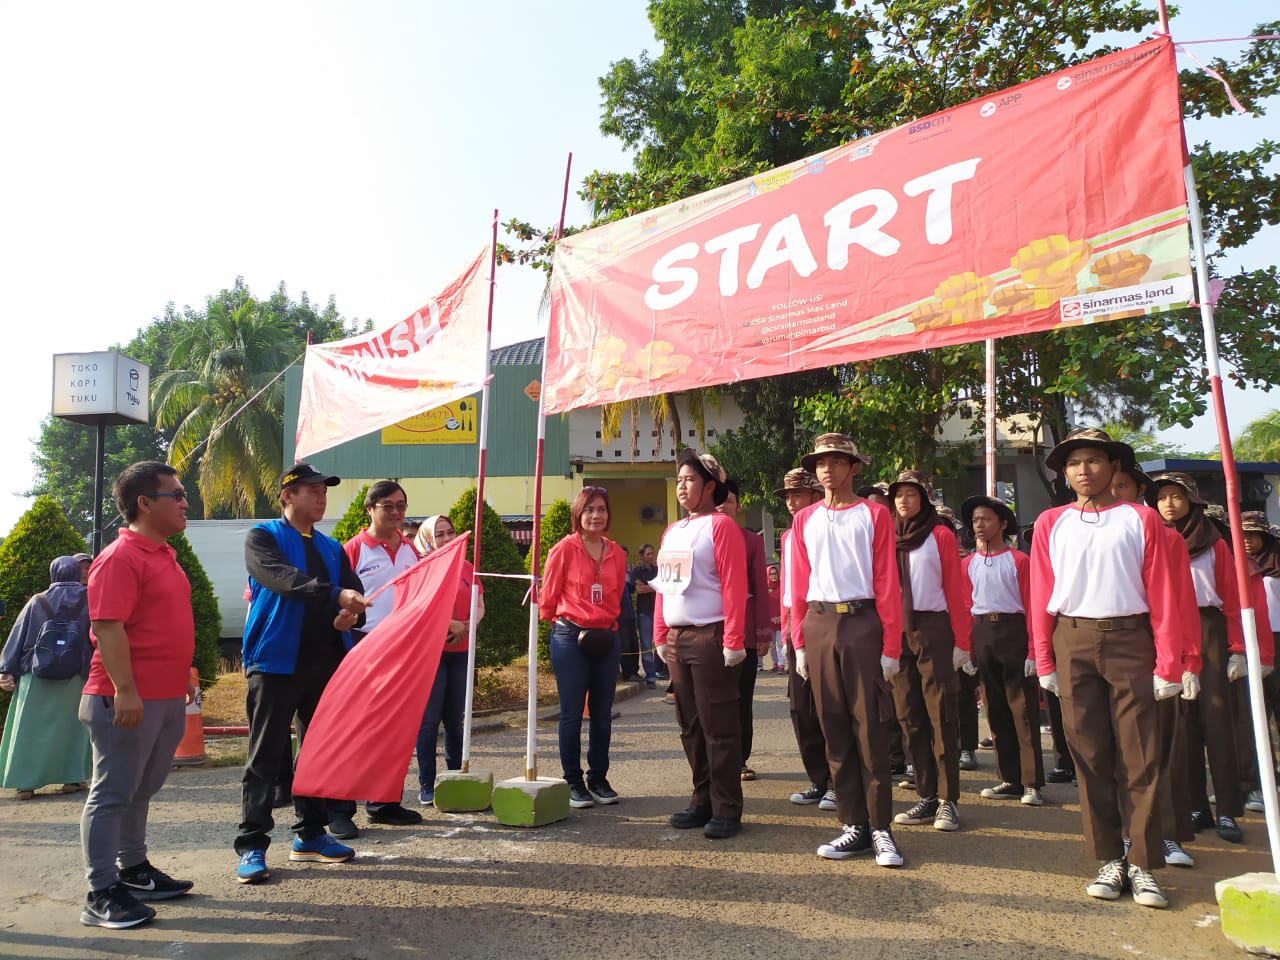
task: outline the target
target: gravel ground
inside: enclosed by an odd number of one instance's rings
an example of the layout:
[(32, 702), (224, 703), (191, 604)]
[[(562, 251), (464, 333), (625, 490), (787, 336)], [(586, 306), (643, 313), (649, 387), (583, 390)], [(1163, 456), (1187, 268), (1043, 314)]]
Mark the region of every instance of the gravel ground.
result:
[[(233, 879), (240, 770), (233, 768), (175, 770), (151, 807), (151, 859), (164, 870), (197, 883), (193, 895), (159, 905), (155, 923), (129, 931), (106, 931), (77, 923), (84, 892), (77, 823), (84, 795), (0, 802), (0, 837), (9, 853), (0, 881), (0, 956), (72, 958), (383, 958), (427, 952), (439, 957), (494, 958), (515, 951), (528, 958), (724, 957), (1027, 958), (1161, 957), (1181, 960), (1242, 955), (1221, 936), (1213, 892), (1214, 880), (1269, 867), (1261, 817), (1245, 819), (1246, 843), (1233, 847), (1206, 833), (1191, 848), (1197, 867), (1159, 872), (1172, 906), (1164, 911), (1090, 900), (1082, 889), (1097, 867), (1084, 855), (1075, 787), (1049, 785), (1043, 809), (980, 799), (977, 792), (994, 781), (994, 754), (982, 750), (979, 771), (962, 774), (961, 831), (947, 835), (923, 826), (895, 830), (907, 862), (903, 870), (882, 870), (865, 858), (830, 863), (813, 855), (816, 847), (839, 832), (833, 815), (788, 803), (789, 793), (804, 786), (787, 715), (783, 678), (762, 673), (756, 700), (755, 782), (746, 784), (746, 829), (734, 839), (712, 842), (668, 827), (666, 816), (687, 804), (688, 771), (662, 691), (644, 691), (617, 706), (610, 779), (623, 798), (619, 805), (572, 812), (566, 821), (533, 830), (501, 827), (490, 814), (445, 815), (427, 807), (424, 824), (412, 828), (368, 827), (354, 843), (358, 858), (345, 865), (289, 864), (286, 829), (278, 826), (268, 860), (274, 876), (266, 885), (242, 886)], [(476, 736), (473, 761), (501, 778), (523, 775), (523, 730), (505, 729)], [(558, 775), (554, 723), (539, 726), (540, 774)], [(895, 790), (895, 810), (905, 809), (913, 795)]]

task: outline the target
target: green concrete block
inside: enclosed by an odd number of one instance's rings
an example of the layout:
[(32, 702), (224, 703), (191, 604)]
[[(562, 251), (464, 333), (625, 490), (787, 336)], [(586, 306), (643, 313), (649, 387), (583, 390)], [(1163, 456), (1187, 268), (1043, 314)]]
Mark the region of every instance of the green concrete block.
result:
[(1251, 953), (1280, 957), (1280, 883), (1274, 873), (1250, 873), (1216, 882), (1215, 890), (1220, 909), (1223, 934), (1234, 944)]
[(492, 794), (492, 804), (495, 816), (501, 824), (509, 826), (535, 827), (550, 824), (567, 818), (570, 812), (568, 783), (561, 779), (540, 777), (535, 782), (519, 778), (502, 781), (495, 785)]
[(448, 771), (438, 775), (435, 783), (434, 806), (444, 812), (471, 812), (487, 810), (490, 806), (494, 783), (493, 773), (489, 770), (472, 770), (467, 772), (457, 771)]

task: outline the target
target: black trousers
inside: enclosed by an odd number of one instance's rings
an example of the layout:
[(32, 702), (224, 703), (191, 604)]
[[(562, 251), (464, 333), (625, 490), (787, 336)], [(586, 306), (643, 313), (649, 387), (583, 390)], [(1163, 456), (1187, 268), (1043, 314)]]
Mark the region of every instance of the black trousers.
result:
[(739, 704), (738, 713), (742, 747), (742, 766), (746, 766), (752, 751), (753, 741), (753, 699), (760, 657), (754, 645), (749, 643), (747, 647), (747, 656), (742, 665), (738, 680)]
[(979, 677), (960, 671), (957, 675), (959, 692), (957, 705), (959, 729), (958, 734), (959, 749), (976, 752), (979, 748), (978, 723), (978, 703)]
[[(234, 845), (237, 854), (254, 849), (266, 849), (270, 843), (270, 833), (274, 826), (272, 803), (276, 785), (281, 781), (291, 735), (290, 727), (296, 712), (300, 745), (326, 685), (339, 665), (342, 653), (335, 648), (301, 653), (295, 674), (251, 673), (247, 679), (246, 707), (249, 727), (248, 753), (242, 780), (242, 819)], [(295, 795), (292, 799), (297, 820), (290, 829), (305, 840), (325, 833), (329, 821), (326, 799)]]
[(1065, 731), (1060, 700), (1058, 696), (1048, 691), (1044, 691), (1043, 695), (1046, 712), (1048, 716), (1055, 757), (1054, 764), (1055, 768), (1066, 771), (1075, 777), (1075, 764), (1070, 751)]
[(620, 670), (623, 678), (632, 677), (640, 673), (640, 662), (639, 639), (636, 622), (632, 619), (619, 618), (617, 632), (620, 640), (621, 658)]
[(1001, 780), (1025, 787), (1041, 787), (1044, 783), (1040, 728), (1039, 689), (1036, 677), (1025, 677), (1025, 662), (1028, 657), (1028, 638), (1024, 615), (1013, 613), (975, 616), (973, 630), (973, 657), (981, 682)]

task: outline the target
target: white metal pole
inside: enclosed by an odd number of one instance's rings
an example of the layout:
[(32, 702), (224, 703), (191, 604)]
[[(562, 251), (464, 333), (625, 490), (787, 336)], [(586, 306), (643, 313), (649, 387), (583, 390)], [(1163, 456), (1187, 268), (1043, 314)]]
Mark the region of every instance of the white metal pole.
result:
[[(990, 337), (985, 343), (986, 390), (985, 401), (985, 456), (987, 492), (989, 496), (996, 497), (996, 375), (995, 370), (996, 340)], [(1011, 535), (1017, 531), (1008, 531)]]

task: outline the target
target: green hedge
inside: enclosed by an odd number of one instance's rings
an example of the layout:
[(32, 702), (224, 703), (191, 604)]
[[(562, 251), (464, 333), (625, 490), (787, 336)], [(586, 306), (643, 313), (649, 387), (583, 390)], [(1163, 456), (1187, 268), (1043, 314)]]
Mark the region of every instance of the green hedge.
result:
[[(540, 524), (539, 563), (540, 576), (545, 569), (547, 555), (550, 549), (572, 532), (571, 510), (569, 502), (563, 499), (556, 499), (548, 508)], [(549, 643), (552, 623), (543, 619), (539, 625), (539, 659), (546, 664), (550, 662)], [(532, 556), (531, 551), (528, 570), (531, 570)]]
[(340, 543), (345, 543), (357, 535), (369, 525), (369, 518), (364, 505), (369, 488), (367, 484), (360, 488), (342, 516), (335, 526), (332, 535)]
[[(528, 625), (528, 609), (522, 604), (529, 582), (519, 579), (481, 578), (484, 591), (485, 615), (478, 628), (476, 659), (480, 666), (495, 666), (508, 664), (525, 654), (527, 647)], [(527, 574), (523, 559), (501, 517), (486, 503), (483, 510), (480, 572), (512, 574)], [(463, 494), (451, 509), (449, 517), (458, 535), (473, 530), (476, 504), (476, 488), (472, 487)], [(474, 560), (474, 538), (468, 544), (467, 559)]]
[(192, 664), (197, 669), (202, 688), (210, 687), (217, 679), (219, 658), (218, 641), (221, 630), (221, 619), (213, 587), (194, 551), (183, 533), (179, 533), (168, 539), (168, 543), (175, 549), (178, 561), (185, 573), (191, 586), (191, 603), (195, 628), (195, 650)]

